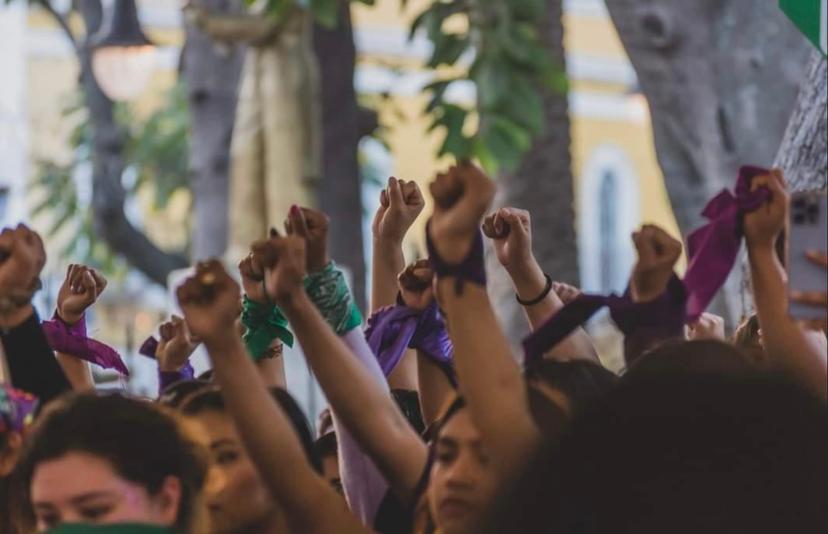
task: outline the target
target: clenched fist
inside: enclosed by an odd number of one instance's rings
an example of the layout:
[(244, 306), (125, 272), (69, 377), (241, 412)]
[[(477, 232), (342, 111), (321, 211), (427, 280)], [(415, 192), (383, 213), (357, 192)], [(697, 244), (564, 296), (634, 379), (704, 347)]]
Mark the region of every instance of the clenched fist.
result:
[(664, 230), (654, 225), (644, 225), (641, 230), (633, 234), (633, 241), (638, 254), (638, 260), (634, 268), (631, 281), (631, 293), (634, 302), (648, 302), (656, 299), (663, 293), (674, 273), (674, 268), (681, 255), (683, 249), (681, 242), (673, 238)]

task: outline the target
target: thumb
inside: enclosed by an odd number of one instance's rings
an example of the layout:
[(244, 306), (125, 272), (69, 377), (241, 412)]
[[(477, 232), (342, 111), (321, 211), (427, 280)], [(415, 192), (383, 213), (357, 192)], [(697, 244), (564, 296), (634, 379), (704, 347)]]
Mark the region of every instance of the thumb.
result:
[(307, 238), (309, 233), (307, 222), (304, 212), (297, 206), (295, 205), (291, 207), (289, 214), (289, 219), (293, 232), (300, 237)]

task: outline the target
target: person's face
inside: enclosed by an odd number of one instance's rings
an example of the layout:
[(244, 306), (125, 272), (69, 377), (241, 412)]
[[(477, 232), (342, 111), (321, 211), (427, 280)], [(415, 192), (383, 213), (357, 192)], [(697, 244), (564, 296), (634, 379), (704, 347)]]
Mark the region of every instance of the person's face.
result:
[(142, 485), (126, 480), (119, 475), (108, 461), (84, 452), (70, 452), (58, 458), (42, 462), (35, 468), (31, 483), (31, 499), (35, 513), (38, 531), (42, 532), (63, 523), (109, 524), (122, 523), (139, 523), (170, 527), (176, 522), (182, 491), (180, 480), (169, 476), (156, 496), (150, 494)]
[(191, 418), (196, 427), (196, 434), (210, 452), (210, 466), (204, 489), (204, 500), (210, 517), (210, 533), (215, 534), (225, 534), (237, 532), (250, 532), (263, 527), (274, 517), (278, 517), (277, 508), (242, 444), (232, 420), (223, 413), (208, 411)]
[(344, 497), (344, 492), (339, 467), (339, 463), (337, 455), (333, 454), (323, 457), (322, 458), (322, 462), (323, 476), (328, 482), (338, 493)]
[(440, 532), (447, 534), (471, 533), (478, 530), (475, 526), (494, 498), (497, 486), (494, 474), (489, 464), (489, 458), (483, 446), (481, 436), (473, 424), (466, 409), (462, 409), (450, 419), (442, 429), (435, 443), (435, 461), (431, 472), (428, 496), (430, 511)]

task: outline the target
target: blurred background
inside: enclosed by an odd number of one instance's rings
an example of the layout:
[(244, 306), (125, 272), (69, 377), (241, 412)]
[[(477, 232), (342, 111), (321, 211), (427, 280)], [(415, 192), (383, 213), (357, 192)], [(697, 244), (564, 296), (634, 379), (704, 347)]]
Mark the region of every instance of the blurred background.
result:
[[(0, 3), (0, 223), (28, 221), (46, 237), (49, 260), (38, 305), (42, 317), (50, 315), (67, 263), (86, 263), (104, 271), (111, 281), (91, 320), (94, 336), (121, 349), (133, 373), (126, 382), (104, 372), (95, 375), (102, 387), (122, 387), (150, 397), (156, 390), (154, 363), (135, 355), (136, 347), (175, 309), (170, 292), (192, 261), (217, 255), (238, 262), (240, 245), (264, 234), (263, 224), (282, 226), (273, 210), (300, 200), (328, 211), (334, 221), (331, 243), (334, 258), (346, 267), (363, 310), (371, 253), (371, 219), (388, 176), (418, 181), (425, 189), (436, 172), (462, 157), (473, 157), (501, 182), (498, 203), (532, 210), (537, 253), (545, 269), (555, 278), (595, 292), (623, 291), (634, 257), (628, 236), (643, 222), (659, 224), (677, 237), (698, 225), (704, 201), (731, 182), (740, 163), (773, 164), (804, 80), (825, 60), (772, 1), (525, 0), (466, 2), (415, 0), (294, 1), (172, 0), (5, 0)], [(313, 415), (325, 405), (300, 356), (287, 352), (288, 382)], [(490, 286), (505, 328), (518, 340), (526, 330), (507, 280), (498, 275)], [(607, 365), (619, 369), (619, 341), (603, 317), (591, 324)], [(746, 309), (737, 288), (716, 306), (732, 322)], [(409, 260), (422, 257), (425, 215), (406, 245)], [(234, 204), (232, 191), (245, 190), (250, 203)]]

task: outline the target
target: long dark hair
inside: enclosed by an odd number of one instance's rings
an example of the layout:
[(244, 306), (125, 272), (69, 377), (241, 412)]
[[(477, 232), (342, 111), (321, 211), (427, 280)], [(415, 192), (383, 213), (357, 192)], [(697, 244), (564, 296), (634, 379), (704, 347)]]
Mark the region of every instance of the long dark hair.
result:
[[(278, 388), (272, 388), (270, 392), (290, 421), (306, 453), (308, 460), (318, 474), (322, 472), (322, 464), (316, 449), (310, 426), (301, 408), (292, 396), (285, 390)], [(181, 406), (181, 413), (186, 416), (195, 416), (201, 413), (210, 411), (224, 413), (226, 411), (224, 399), (218, 386), (200, 390), (188, 397)]]
[(160, 491), (167, 477), (174, 477), (181, 481), (182, 496), (175, 528), (182, 532), (192, 532), (198, 511), (198, 501), (206, 473), (206, 460), (200, 448), (185, 436), (175, 418), (159, 406), (115, 394), (100, 396), (93, 394), (71, 394), (56, 401), (46, 408), (28, 438), (17, 467), (16, 477), (21, 483), (29, 521), (33, 518), (30, 499), (31, 481), (35, 470), (40, 463), (61, 457), (69, 452), (83, 452), (107, 460), (118, 474), (125, 479), (142, 486), (152, 495)]

